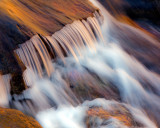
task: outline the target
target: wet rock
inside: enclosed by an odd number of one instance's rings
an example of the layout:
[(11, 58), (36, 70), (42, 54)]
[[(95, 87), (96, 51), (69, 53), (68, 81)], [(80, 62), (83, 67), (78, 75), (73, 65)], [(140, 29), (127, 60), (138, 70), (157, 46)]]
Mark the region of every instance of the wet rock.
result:
[[(25, 39), (29, 39), (22, 34), (16, 29), (16, 23), (14, 21), (7, 17), (1, 14), (0, 15), (1, 17), (2, 15), (2, 19), (0, 19), (0, 70), (1, 74), (9, 74), (9, 72), (12, 76), (16, 76), (19, 75), (19, 78), (17, 79), (21, 79), (23, 81), (22, 75), (21, 77), (20, 75), (25, 70), (25, 66), (21, 63), (17, 62), (17, 60), (16, 58), (13, 50), (16, 48), (18, 43), (25, 41)], [(17, 88), (21, 88), (21, 91), (25, 89), (25, 85), (24, 87), (23, 83), (17, 83), (21, 81), (15, 81), (14, 82), (15, 78), (13, 78), (11, 84), (12, 82), (12, 86), (17, 86)], [(11, 86), (11, 91), (14, 93), (18, 93), (16, 92), (18, 91), (12, 90), (13, 89)], [(20, 63), (21, 65), (21, 66), (19, 65)]]
[(42, 128), (38, 122), (31, 117), (25, 115), (21, 112), (17, 110), (12, 109), (8, 109), (0, 108), (0, 128)]
[[(119, 127), (123, 126), (124, 128), (124, 126), (129, 127), (142, 127), (142, 123), (141, 125), (140, 123), (135, 121), (133, 117), (130, 113), (124, 106), (120, 105), (121, 106), (113, 106), (111, 111), (107, 110), (104, 109), (100, 107), (96, 107), (90, 108), (87, 112), (88, 117), (87, 117), (86, 121), (87, 125), (87, 128), (97, 127), (104, 126), (104, 127), (108, 125), (109, 127), (109, 125), (113, 127)], [(121, 124), (118, 124), (119, 123)]]
[(87, 18), (87, 17), (92, 15), (96, 8), (87, 0), (82, 0), (84, 1), (78, 0), (72, 0), (68, 1), (64, 0), (48, 0), (47, 2), (42, 0), (28, 1), (22, 0), (8, 1), (2, 0), (0, 3), (1, 10), (9, 17), (19, 24), (16, 26), (23, 32), (28, 32), (27, 35), (31, 34), (32, 37), (32, 31), (35, 35), (37, 33), (47, 36), (45, 35), (50, 35), (59, 30), (65, 25), (73, 22), (74, 20)]
[(11, 95), (16, 94), (18, 94), (23, 93), (21, 92), (27, 88), (23, 80), (22, 73), (23, 72), (15, 72), (17, 73), (13, 73), (12, 76), (10, 83), (11, 87), (11, 93), (10, 91)]
[(127, 2), (128, 2), (130, 6), (125, 9), (126, 12), (128, 16), (135, 20), (140, 19), (146, 19), (155, 24), (160, 25), (160, 2), (157, 0), (143, 0), (137, 1), (131, 0), (127, 0)]
[(99, 0), (99, 2), (101, 2), (112, 15), (119, 19), (124, 17), (120, 17), (122, 16), (125, 16), (129, 18), (134, 21), (143, 28), (152, 33), (153, 35), (158, 36), (160, 35), (160, 1), (158, 0), (141, 0), (137, 1), (133, 0)]
[(104, 83), (96, 74), (89, 72), (91, 73), (86, 72), (83, 74), (80, 73), (75, 71), (74, 78), (70, 77), (64, 79), (68, 79), (69, 84), (71, 89), (78, 99), (82, 102), (84, 102), (86, 100), (92, 100), (96, 98), (104, 98), (108, 100), (113, 100), (120, 101), (120, 94), (118, 90), (112, 83), (108, 81), (108, 83)]

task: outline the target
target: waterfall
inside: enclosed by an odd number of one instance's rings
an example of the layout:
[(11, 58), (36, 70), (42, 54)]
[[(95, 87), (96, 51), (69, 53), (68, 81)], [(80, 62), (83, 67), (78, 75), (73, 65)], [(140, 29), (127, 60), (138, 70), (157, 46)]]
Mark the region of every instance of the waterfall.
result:
[(1, 98), (0, 102), (0, 106), (3, 107), (8, 107), (9, 106), (10, 92), (10, 82), (9, 84), (11, 77), (8, 73), (8, 75), (0, 75), (0, 100)]
[(39, 36), (35, 36), (29, 41), (28, 41), (25, 43), (19, 46), (21, 47), (15, 51), (25, 65), (26, 67), (30, 67), (32, 70), (36, 72), (42, 77), (43, 73), (42, 63), (44, 66), (48, 76), (50, 76), (51, 72), (53, 71), (53, 67), (52, 66), (50, 57), (48, 52), (44, 44), (41, 39), (37, 37)]
[[(0, 76), (0, 93), (0, 98), (4, 100), (0, 100), (0, 107), (10, 103), (10, 107), (18, 109), (36, 118), (44, 128), (85, 128), (86, 126), (87, 111), (94, 107), (100, 107), (107, 111), (114, 111), (123, 107), (127, 109), (133, 118), (139, 125), (133, 127), (140, 127), (155, 128), (160, 126), (160, 95), (159, 90), (160, 76), (155, 72), (150, 70), (133, 55), (128, 53), (123, 47), (125, 44), (130, 43), (128, 38), (125, 38), (119, 35), (124, 32), (124, 35), (134, 33), (133, 37), (144, 40), (154, 48), (160, 49), (159, 45), (156, 40), (143, 33), (143, 32), (128, 25), (120, 23), (113, 18), (97, 1), (92, 1), (101, 11), (95, 12), (92, 17), (90, 17), (85, 20), (79, 20), (65, 26), (59, 31), (50, 36), (36, 35), (26, 42), (20, 45), (15, 51), (24, 64), (27, 68), (23, 74), (24, 81), (28, 87), (22, 94), (16, 95), (15, 93), (10, 99), (9, 90), (9, 76)], [(105, 121), (99, 118), (91, 120), (89, 121), (93, 121), (92, 127), (119, 127), (123, 128), (128, 127), (113, 117), (111, 117)], [(124, 31), (119, 28), (125, 28)], [(113, 30), (116, 35), (113, 35)], [(135, 43), (138, 41), (135, 38)]]
[(52, 36), (43, 37), (41, 36), (37, 36), (37, 35), (33, 37), (28, 41), (21, 45), (19, 45), (20, 48), (16, 50), (15, 51), (25, 65), (25, 66), (30, 68), (35, 72), (41, 77), (42, 77), (44, 73), (43, 66), (48, 76), (50, 76), (54, 69), (51, 63), (51, 58), (47, 49), (45, 45), (47, 45), (51, 51), (51, 52), (55, 59), (57, 57), (63, 60), (64, 60), (65, 53), (67, 56), (71, 54), (78, 62), (78, 57), (76, 56), (80, 56), (82, 55), (80, 47), (81, 48), (89, 47), (91, 51), (92, 50), (96, 50), (95, 45), (96, 40), (100, 40), (103, 41), (103, 36), (100, 30), (100, 26), (99, 23), (102, 22), (101, 15), (97, 12), (96, 11), (94, 15), (97, 17), (90, 17), (85, 21), (86, 20), (79, 21), (75, 21), (71, 24), (67, 25), (59, 31), (54, 33)]

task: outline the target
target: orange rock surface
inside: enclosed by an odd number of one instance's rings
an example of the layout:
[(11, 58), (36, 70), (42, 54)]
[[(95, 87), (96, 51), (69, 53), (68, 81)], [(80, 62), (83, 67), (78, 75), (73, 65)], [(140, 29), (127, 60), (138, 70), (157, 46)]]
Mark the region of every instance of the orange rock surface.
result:
[(132, 120), (128, 112), (125, 108), (121, 107), (118, 109), (113, 110), (115, 111), (109, 111), (105, 110), (102, 108), (91, 108), (90, 111), (89, 109), (87, 113), (89, 117), (98, 117), (102, 119), (108, 120), (110, 118), (114, 118), (118, 120), (123, 124), (126, 126), (132, 126)]
[(0, 128), (42, 128), (38, 122), (31, 117), (25, 115), (21, 112), (17, 110), (11, 109), (6, 109), (0, 108)]
[[(92, 15), (92, 13), (97, 9), (87, 0), (46, 0), (48, 1), (40, 0), (28, 0), (30, 1), (22, 0), (3, 0), (1, 1), (0, 2), (0, 11), (1, 11), (21, 25), (22, 26), (18, 29), (22, 29), (22, 32), (25, 27), (26, 27), (33, 32), (33, 34), (40, 33), (38, 34), (47, 35), (53, 34), (56, 31), (61, 29), (64, 25), (71, 23), (75, 20), (80, 19), (86, 18)], [(30, 31), (29, 34), (32, 34)], [(29, 30), (24, 30), (27, 31)]]

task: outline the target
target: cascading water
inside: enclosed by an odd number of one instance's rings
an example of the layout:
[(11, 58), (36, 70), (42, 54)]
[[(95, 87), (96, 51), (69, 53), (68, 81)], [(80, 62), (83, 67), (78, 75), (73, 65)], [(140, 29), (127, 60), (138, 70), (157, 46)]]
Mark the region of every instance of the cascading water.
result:
[[(35, 36), (23, 44), (15, 51), (27, 68), (23, 75), (28, 88), (21, 95), (13, 95), (11, 100), (9, 93), (9, 87), (7, 81), (9, 81), (10, 76), (0, 76), (0, 87), (1, 85), (0, 92), (6, 93), (4, 94), (0, 93), (0, 99), (1, 97), (0, 105), (13, 107), (33, 116), (39, 121), (44, 128), (83, 128), (87, 127), (86, 124), (87, 111), (93, 107), (100, 107), (107, 111), (114, 111), (114, 107), (125, 106), (131, 114), (136, 122), (141, 124), (134, 127), (142, 127), (155, 128), (159, 126), (160, 116), (159, 118), (160, 110), (160, 97), (159, 90), (160, 76), (154, 72), (150, 71), (142, 64), (132, 56), (130, 55), (121, 48), (121, 41), (126, 40), (119, 38), (113, 38), (110, 32), (118, 26), (127, 28), (134, 33), (139, 33), (139, 37), (143, 38), (157, 47), (160, 47), (154, 40), (141, 32), (127, 25), (122, 24), (118, 22), (112, 17), (109, 14), (97, 1), (91, 1), (102, 10), (100, 12), (95, 12), (94, 17), (90, 17), (86, 20), (76, 21), (71, 24), (67, 25), (61, 30), (55, 33), (51, 36), (44, 37), (40, 36)], [(118, 127), (127, 127), (118, 120), (111, 117), (107, 120), (103, 120), (99, 118), (95, 120), (91, 127)]]
[(7, 107), (8, 106), (10, 97), (11, 97), (9, 93), (10, 93), (10, 82), (11, 76), (9, 75), (0, 75), (0, 100), (1, 98), (0, 102), (0, 106), (5, 107)]

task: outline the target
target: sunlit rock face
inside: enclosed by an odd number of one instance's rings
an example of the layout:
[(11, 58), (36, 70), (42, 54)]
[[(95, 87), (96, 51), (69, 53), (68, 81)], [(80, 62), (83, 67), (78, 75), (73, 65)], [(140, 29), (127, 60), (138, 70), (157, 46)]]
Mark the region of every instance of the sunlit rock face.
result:
[(25, 115), (21, 112), (17, 110), (12, 109), (8, 109), (0, 108), (0, 127), (3, 128), (42, 128), (38, 122), (31, 117)]
[[(24, 27), (26, 27), (30, 29), (34, 34), (39, 33), (39, 34), (48, 35), (60, 29), (66, 24), (73, 22), (73, 20), (82, 19), (92, 15), (96, 8), (87, 0), (82, 0), (84, 1), (78, 0), (69, 0), (71, 1), (62, 0), (56, 1), (58, 0), (48, 0), (47, 2), (42, 0), (30, 0), (32, 1), (18, 0), (13, 1), (11, 0), (2, 0), (0, 3), (1, 9), (6, 15), (17, 22), (17, 28), (23, 31)], [(28, 33), (29, 36), (32, 33)]]

